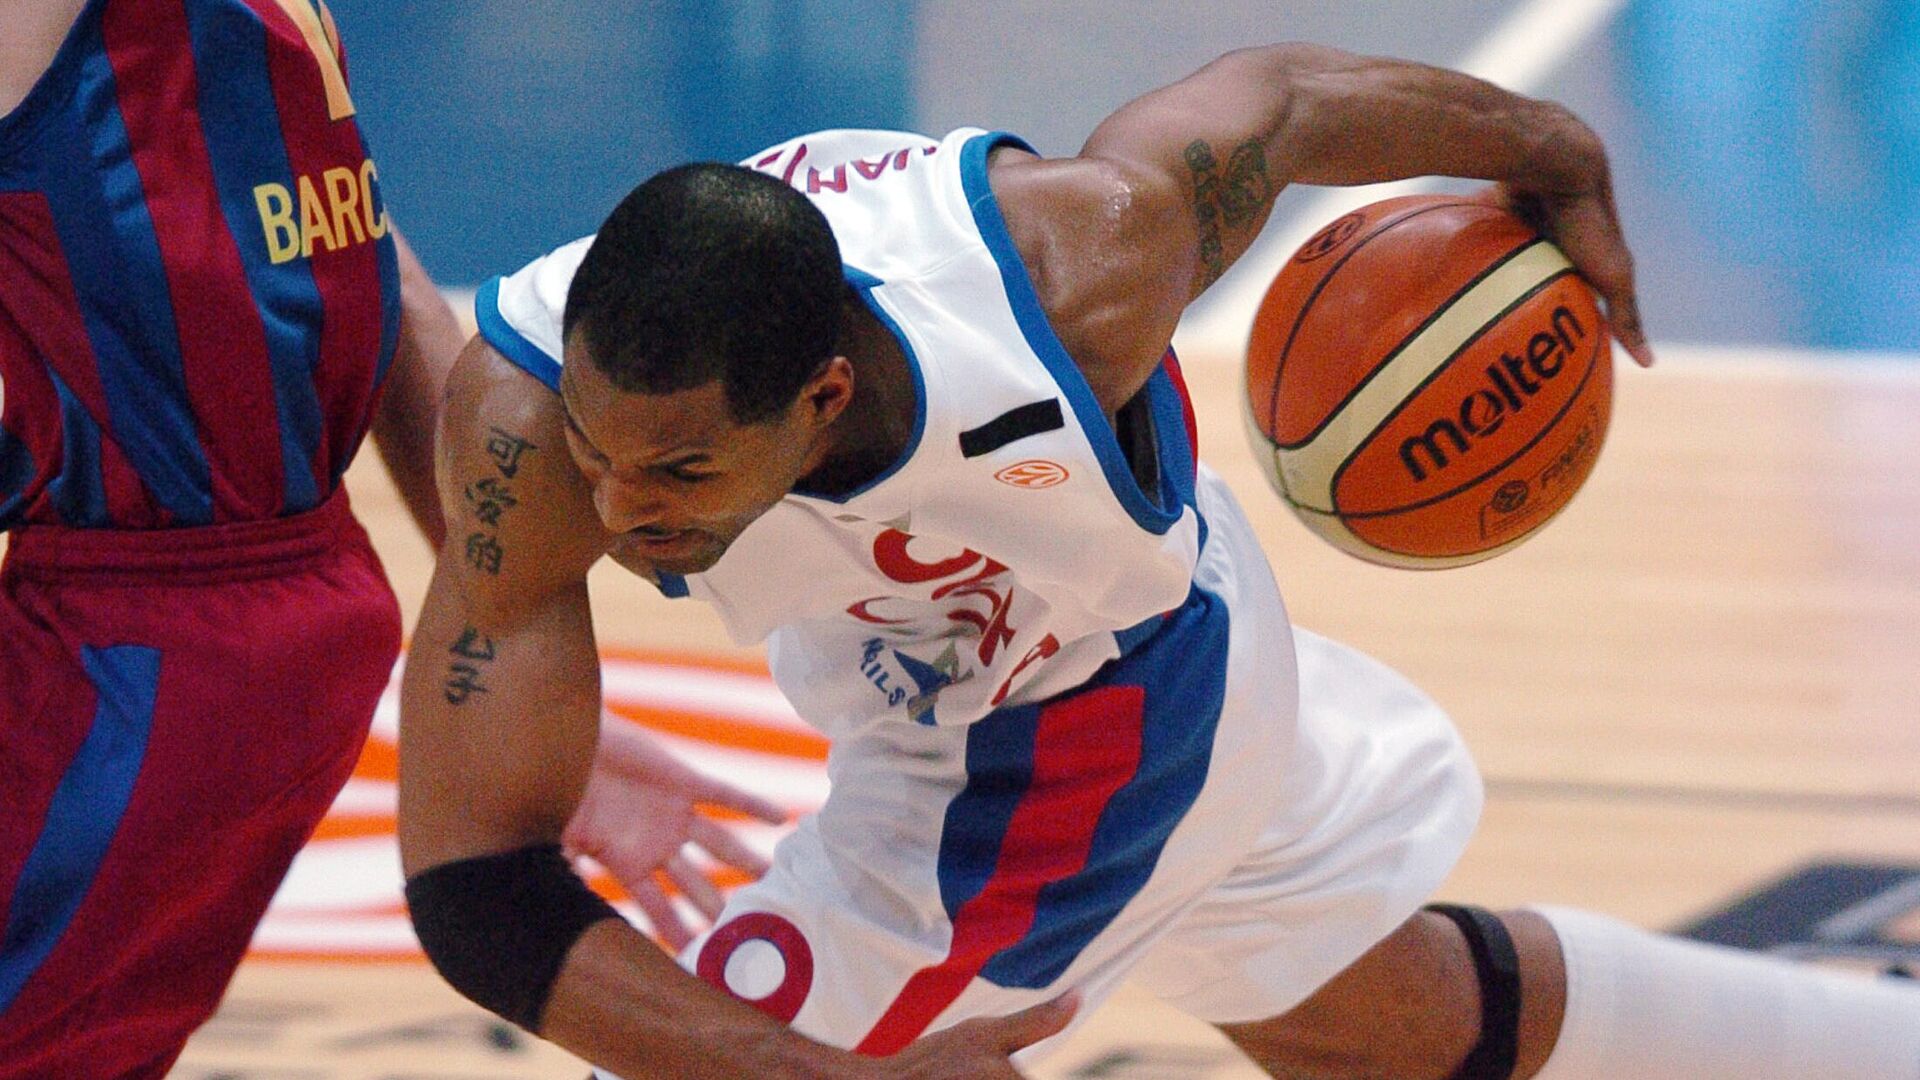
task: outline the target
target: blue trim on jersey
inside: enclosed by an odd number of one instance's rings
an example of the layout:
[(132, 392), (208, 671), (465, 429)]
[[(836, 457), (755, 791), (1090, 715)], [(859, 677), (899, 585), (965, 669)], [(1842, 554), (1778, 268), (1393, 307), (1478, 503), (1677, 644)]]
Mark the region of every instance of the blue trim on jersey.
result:
[(1040, 887), (1031, 927), (1020, 941), (993, 955), (979, 975), (999, 986), (1038, 989), (1050, 986), (1147, 883), (1172, 832), (1197, 799), (1208, 774), (1215, 734), (1224, 701), (1230, 613), (1223, 600), (1195, 585), (1184, 605), (1158, 623), (1157, 631), (1129, 655), (1111, 663), (1087, 683), (1048, 702), (1000, 710), (977, 722), (968, 732), (966, 788), (948, 805), (937, 866), (943, 904), (951, 918), (991, 880), (1014, 810), (1030, 784), (1040, 715), (1050, 704), (1105, 686), (1138, 686), (1144, 690), (1140, 754), (1136, 773), (1112, 796), (1099, 815), (1085, 864), (1075, 873)]
[(101, 433), (95, 421), (50, 364), (45, 370), (55, 388), (61, 415), (62, 460), (59, 473), (48, 485), (48, 500), (66, 525), (76, 527), (99, 528), (112, 525), (105, 496), (101, 454)]
[[(993, 132), (971, 138), (962, 148), (960, 168), (964, 191), (978, 229), (999, 268), (1006, 297), (1028, 343), (1066, 396), (1117, 500), (1144, 530), (1165, 535), (1182, 517), (1182, 500), (1163, 480), (1158, 506), (1141, 490), (1107, 418), (1078, 367), (1054, 333), (1004, 221), (987, 176), (988, 154), (996, 146), (1009, 145), (1031, 151), (1027, 143), (1006, 132)], [(1161, 427), (1161, 404), (1155, 399), (1152, 415), (1163, 445), (1166, 431), (1178, 431), (1184, 442), (1184, 418), (1177, 408), (1175, 428)]]
[(689, 589), (686, 579), (683, 575), (674, 574), (662, 571), (656, 571), (656, 578), (655, 585), (664, 596), (671, 599), (681, 599), (689, 596)]
[(1152, 616), (1132, 626), (1113, 632), (1121, 656), (1129, 655), (1133, 650), (1152, 638), (1168, 617), (1164, 614)]
[(297, 258), (277, 266), (272, 263), (256, 202), (255, 185), (278, 182), (298, 200), (297, 184), (281, 131), (268, 64), (267, 31), (255, 15), (235, 5), (186, 4), (189, 37), (196, 57), (222, 57), (216, 70), (198, 69), (196, 102), (224, 220), (238, 247), (253, 299), (262, 319), (278, 418), (285, 513), (296, 513), (316, 507), (321, 497), (313, 466), (324, 436), (325, 422), (314, 375), (320, 359), (320, 340), (325, 311), (310, 259)]
[(4, 1012), (57, 945), (91, 886), (128, 805), (145, 756), (154, 713), (161, 662), (158, 649), (125, 645), (107, 648), (82, 647), (81, 661), (98, 694), (98, 704), (88, 734), (57, 785), (36, 841), (25, 862), (8, 905), (4, 939), (0, 939), (0, 1012)]
[(114, 76), (96, 18), (87, 24), (72, 108), (84, 110), (83, 131), (59, 124), (43, 130), (48, 137), (38, 144), (39, 175), (70, 270), (106, 401), (106, 425), (131, 466), (159, 502), (180, 525), (210, 524), (214, 518), (210, 471), (189, 406), (179, 339), (164, 265), (127, 132), (118, 107)]
[(561, 364), (511, 326), (499, 309), (499, 295), (502, 279), (496, 276), (480, 287), (475, 296), (475, 315), (479, 332), (503, 357), (541, 382), (556, 393), (560, 392)]
[(899, 344), (911, 376), (915, 400), (915, 417), (911, 434), (904, 448), (894, 462), (875, 477), (851, 491), (843, 494), (828, 494), (809, 491), (796, 484), (793, 494), (839, 504), (843, 504), (873, 489), (900, 471), (917, 451), (923, 435), (927, 416), (927, 397), (922, 367), (910, 343), (893, 316), (882, 307), (873, 294), (875, 289), (885, 284), (880, 278), (852, 266), (843, 266), (843, 274), (846, 281), (857, 289), (869, 310), (878, 318)]

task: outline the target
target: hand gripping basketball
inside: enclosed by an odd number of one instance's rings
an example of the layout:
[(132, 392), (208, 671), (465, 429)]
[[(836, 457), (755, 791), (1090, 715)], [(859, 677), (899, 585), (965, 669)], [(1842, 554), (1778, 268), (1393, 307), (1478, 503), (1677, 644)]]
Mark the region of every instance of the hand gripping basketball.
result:
[(1532, 535), (1565, 506), (1593, 469), (1609, 423), (1612, 389), (1610, 331), (1593, 292), (1561, 251), (1514, 213), (1487, 200), (1455, 196), (1412, 196), (1379, 201), (1332, 222), (1304, 244), (1280, 272), (1261, 302), (1247, 352), (1247, 429), (1268, 481), (1313, 531), (1350, 554), (1382, 564), (1420, 569), (1456, 566), (1491, 558)]

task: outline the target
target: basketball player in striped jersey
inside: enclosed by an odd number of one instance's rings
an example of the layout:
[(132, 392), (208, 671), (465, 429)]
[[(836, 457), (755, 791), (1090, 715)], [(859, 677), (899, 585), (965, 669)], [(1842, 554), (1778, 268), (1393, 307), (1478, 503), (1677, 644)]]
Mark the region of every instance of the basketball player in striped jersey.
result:
[[(1292, 44), (1233, 53), (1108, 117), (1074, 158), (1047, 161), (1005, 132), (818, 131), (729, 165), (684, 165), (642, 183), (601, 229), (480, 290), (480, 333), (453, 370), (440, 443), (442, 504), (450, 522), (403, 690), (400, 833), (412, 916), (430, 957), (457, 989), (623, 1077), (1014, 1077), (1013, 1055), (1055, 1035), (1128, 976), (1220, 1028), (1273, 1076), (1481, 1080), (1920, 1079), (1920, 993), (1679, 943), (1574, 911), (1421, 907), (1466, 844), (1482, 804), (1479, 779), (1446, 715), (1390, 669), (1290, 625), (1258, 543), (1224, 485), (1195, 459), (1194, 422), (1169, 340), (1183, 308), (1245, 251), (1287, 183), (1361, 183), (1429, 173), (1481, 178), (1532, 210), (1608, 301), (1615, 331), (1635, 358), (1650, 362), (1599, 140), (1567, 111), (1434, 68)], [(830, 797), (675, 964), (583, 887), (558, 845), (589, 768), (599, 693), (586, 569), (610, 555), (673, 596), (712, 605), (740, 641), (766, 640), (772, 673), (801, 714), (832, 738)], [(477, 483), (512, 483), (514, 506), (479, 518), (464, 495)]]
[[(449, 310), (393, 229), (375, 164), (363, 142), (333, 22), (316, 0), (0, 0), (0, 529), (11, 533), (0, 596), (0, 1078), (160, 1077), (217, 1002), (277, 884), (350, 772), (397, 654), (400, 623), (393, 595), (341, 488), (341, 476), (370, 428), (422, 529), (437, 540), (442, 521), (432, 491), (430, 442), (442, 384), (462, 340)], [(616, 746), (598, 788), (683, 811), (696, 796), (773, 814), (627, 740)], [(685, 839), (673, 824), (614, 838), (587, 815), (569, 839), (640, 882)]]

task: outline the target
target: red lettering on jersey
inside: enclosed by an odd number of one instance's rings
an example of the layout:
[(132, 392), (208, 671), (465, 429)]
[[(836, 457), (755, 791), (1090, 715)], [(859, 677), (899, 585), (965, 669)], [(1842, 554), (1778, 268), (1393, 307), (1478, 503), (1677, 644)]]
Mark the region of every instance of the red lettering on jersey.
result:
[(907, 148), (899, 151), (893, 157), (892, 166), (895, 171), (900, 171), (905, 169), (910, 159), (911, 149)]
[(866, 180), (874, 180), (884, 172), (888, 163), (887, 155), (882, 155), (878, 161), (870, 162), (864, 159), (856, 159), (853, 163), (857, 172)]
[(958, 597), (982, 596), (989, 602), (989, 614), (984, 616), (974, 610), (960, 609), (949, 612), (948, 619), (973, 626), (982, 638), (976, 651), (982, 663), (992, 664), (1000, 645), (1011, 641), (1016, 631), (1007, 624), (1007, 614), (1011, 606), (1012, 594), (1011, 589), (1003, 593), (988, 586), (972, 586), (953, 594)]
[(828, 190), (838, 193), (845, 193), (848, 188), (848, 179), (846, 165), (842, 164), (834, 167), (831, 180), (824, 180), (817, 168), (809, 167), (808, 172), (807, 193), (813, 194)]
[(933, 592), (931, 599), (937, 601), (954, 594), (966, 595), (983, 591), (972, 587), (981, 585), (1009, 569), (995, 560), (988, 558), (982, 568), (972, 576), (964, 580), (949, 583)]
[(909, 620), (888, 619), (875, 614), (870, 609), (870, 605), (897, 598), (881, 596), (864, 599), (851, 605), (846, 609), (847, 613), (864, 622), (879, 625), (898, 625)]
[(808, 145), (802, 142), (796, 149), (793, 156), (789, 161), (781, 178), (783, 183), (791, 184), (795, 172), (798, 166), (808, 153)]
[[(957, 576), (979, 565), (970, 576), (944, 584), (933, 591), (930, 600), (983, 598), (988, 606), (984, 613), (964, 606), (947, 612), (948, 620), (972, 626), (981, 638), (976, 651), (982, 664), (992, 665), (1001, 645), (1010, 644), (1017, 631), (1007, 624), (1013, 595), (1011, 588), (996, 588), (992, 580), (1009, 570), (1007, 566), (967, 548), (951, 558), (929, 563), (917, 560), (906, 550), (913, 537), (897, 529), (887, 529), (875, 537), (872, 552), (878, 569), (890, 579), (903, 584), (920, 584)], [(848, 613), (867, 622), (883, 622), (867, 608), (880, 597), (853, 604)]]
[(1020, 661), (990, 701), (990, 707), (998, 707), (1008, 695), (1013, 681), (1031, 664), (1051, 657), (1059, 651), (1060, 644), (1056, 637), (1049, 633)]
[(970, 550), (963, 550), (961, 554), (935, 563), (921, 563), (908, 554), (907, 545), (914, 537), (896, 529), (887, 529), (876, 536), (873, 546), (873, 554), (877, 567), (891, 580), (906, 584), (924, 583), (951, 576), (965, 570), (982, 559), (981, 555)]
[[(735, 998), (758, 1008), (782, 1023), (791, 1023), (807, 999), (813, 981), (814, 965), (811, 947), (803, 932), (785, 917), (763, 912), (748, 912), (716, 928), (703, 947), (696, 962), (696, 975)], [(783, 962), (784, 972), (780, 984), (760, 998), (751, 998), (733, 987), (727, 978), (728, 962), (736, 951), (750, 941), (764, 942), (777, 950)]]

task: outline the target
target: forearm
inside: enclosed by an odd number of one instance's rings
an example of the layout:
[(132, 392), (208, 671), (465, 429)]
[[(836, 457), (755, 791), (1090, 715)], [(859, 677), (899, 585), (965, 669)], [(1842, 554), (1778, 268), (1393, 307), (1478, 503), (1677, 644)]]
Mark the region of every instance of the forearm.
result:
[[(620, 1076), (847, 1077), (864, 1067), (862, 1060), (797, 1036), (775, 1021), (692, 976), (622, 919), (600, 918), (569, 944), (527, 929), (534, 904), (581, 911), (584, 887), (565, 866), (545, 865), (542, 876), (499, 886), (485, 876), (463, 888), (421, 889), (436, 867), (557, 843), (583, 789), (598, 722), (598, 680), (584, 594), (563, 597), (501, 628), (483, 608), (456, 601), (442, 579), (428, 597), (403, 687), (401, 841), (414, 917), (431, 959), (455, 987), (490, 1009)], [(481, 959), (472, 952), (483, 940), (500, 952)], [(534, 975), (557, 972), (544, 987)]]
[(684, 971), (673, 959), (626, 923), (609, 921), (591, 927), (576, 944), (552, 990), (541, 1035), (629, 1080), (653, 1076), (741, 1077), (750, 1080), (838, 1080), (860, 1076), (872, 1067), (870, 1060), (803, 1038), (781, 1023)]
[(1524, 193), (1551, 197), (1603, 191), (1608, 182), (1604, 151), (1593, 133), (1561, 106), (1515, 95), (1471, 76), (1403, 61), (1359, 56), (1318, 46), (1285, 44), (1232, 52), (1179, 82), (1132, 101), (1096, 127), (1080, 156), (1117, 165), (1144, 224), (1135, 242), (1163, 250), (1168, 273), (1192, 274), (1168, 286), (1183, 302), (1213, 282), (1254, 243), (1283, 188), (1292, 183), (1356, 185), (1432, 174), (1501, 181)]
[(1605, 177), (1603, 146), (1590, 130), (1562, 106), (1516, 94), (1462, 73), (1399, 60), (1360, 56), (1314, 46), (1282, 45), (1235, 55), (1267, 81), (1273, 116), (1264, 134), (1267, 157), (1279, 170), (1282, 181), (1332, 185), (1366, 184), (1423, 175), (1441, 175), (1497, 181), (1545, 194), (1580, 194)]
[(402, 286), (401, 331), (383, 395), (374, 415), (371, 435), (385, 465), (412, 518), (433, 548), (438, 548), (444, 537), (444, 523), (434, 483), (434, 439), (448, 374), (466, 339), (453, 312), (405, 241), (396, 234)]

